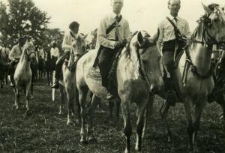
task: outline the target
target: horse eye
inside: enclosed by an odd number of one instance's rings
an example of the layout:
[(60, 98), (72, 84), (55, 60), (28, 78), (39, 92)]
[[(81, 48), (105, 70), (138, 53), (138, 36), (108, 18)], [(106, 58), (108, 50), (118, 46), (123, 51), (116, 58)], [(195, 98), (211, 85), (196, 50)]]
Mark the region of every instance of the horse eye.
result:
[(213, 21), (216, 23), (219, 21), (218, 17), (217, 19), (216, 17)]

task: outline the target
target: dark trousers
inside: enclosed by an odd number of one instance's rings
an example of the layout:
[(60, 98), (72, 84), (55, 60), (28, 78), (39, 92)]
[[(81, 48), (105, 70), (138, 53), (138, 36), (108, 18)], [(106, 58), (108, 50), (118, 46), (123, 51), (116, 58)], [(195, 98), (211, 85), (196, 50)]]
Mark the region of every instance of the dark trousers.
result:
[(15, 83), (14, 79), (14, 75), (16, 67), (18, 63), (19, 62), (14, 62), (14, 61), (10, 64), (9, 69), (10, 79), (13, 84)]
[(62, 66), (64, 62), (65, 59), (69, 59), (70, 53), (70, 51), (65, 51), (63, 55), (60, 57), (59, 58), (56, 62), (55, 71), (56, 69), (55, 76), (56, 81), (58, 81), (59, 80), (61, 76)]
[(163, 61), (165, 65), (166, 66), (168, 71), (170, 74), (170, 78), (168, 78), (165, 76), (164, 80), (165, 88), (166, 92), (173, 91), (175, 91), (175, 87), (176, 87), (174, 80), (175, 80), (174, 76), (175, 78), (174, 72), (175, 68), (174, 63), (174, 52), (172, 51), (164, 51), (163, 54)]
[(113, 63), (113, 60), (117, 52), (117, 50), (108, 48), (102, 47), (100, 51), (99, 58), (98, 56), (99, 62), (98, 60), (98, 65), (100, 69), (100, 73), (102, 77), (102, 85), (108, 89), (109, 89), (109, 80), (108, 75), (109, 77), (109, 72)]

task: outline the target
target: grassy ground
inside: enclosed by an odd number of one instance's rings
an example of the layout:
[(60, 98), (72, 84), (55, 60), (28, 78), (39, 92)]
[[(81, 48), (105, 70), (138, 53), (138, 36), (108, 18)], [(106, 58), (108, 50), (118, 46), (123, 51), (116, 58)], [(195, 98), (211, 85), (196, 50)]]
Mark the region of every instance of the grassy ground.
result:
[[(68, 126), (66, 124), (66, 112), (62, 115), (58, 115), (59, 98), (59, 93), (57, 92), (55, 103), (51, 101), (51, 89), (47, 85), (46, 80), (39, 80), (35, 85), (34, 100), (33, 98), (30, 104), (31, 108), (31, 115), (24, 118), (23, 114), (26, 110), (22, 109), (17, 111), (11, 108), (14, 102), (14, 95), (12, 89), (7, 86), (0, 90), (0, 152), (6, 152), (24, 153), (28, 152), (37, 153), (63, 152), (86, 153), (120, 153), (124, 151), (125, 141), (122, 131), (123, 122), (121, 117), (116, 124), (108, 124), (108, 113), (107, 104), (104, 104), (103, 108), (106, 112), (95, 112), (95, 135), (98, 141), (96, 142), (84, 145), (79, 142), (80, 138), (79, 134), (80, 128), (79, 124)], [(154, 111), (150, 126), (148, 127), (143, 144), (143, 153), (183, 153), (187, 152), (188, 145), (187, 147), (186, 121), (184, 113), (184, 109), (182, 104), (178, 104), (169, 111), (169, 119), (173, 135), (172, 142), (167, 143), (163, 124), (159, 114), (159, 109), (162, 102), (159, 97), (154, 105)], [(225, 152), (225, 135), (222, 128), (222, 124), (219, 118), (221, 111), (222, 111), (218, 104), (212, 103), (205, 108), (202, 118), (201, 127), (198, 136), (198, 144), (199, 152), (216, 153), (220, 153)], [(132, 135), (132, 151), (134, 153), (135, 135)], [(136, 117), (132, 113), (133, 125), (134, 125)], [(22, 103), (24, 99), (24, 95), (23, 94), (21, 98)], [(135, 131), (135, 125), (133, 127), (133, 134)]]

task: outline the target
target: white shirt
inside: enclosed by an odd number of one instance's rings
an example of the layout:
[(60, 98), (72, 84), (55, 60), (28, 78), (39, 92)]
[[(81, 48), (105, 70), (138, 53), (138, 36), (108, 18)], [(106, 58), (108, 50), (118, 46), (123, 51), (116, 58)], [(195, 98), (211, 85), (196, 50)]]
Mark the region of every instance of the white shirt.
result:
[(55, 48), (52, 47), (50, 51), (51, 58), (54, 57), (60, 58), (59, 57), (60, 55), (59, 50), (56, 46)]
[(18, 44), (14, 46), (13, 47), (9, 54), (9, 59), (12, 61), (16, 60), (14, 59), (19, 59), (21, 57), (23, 49), (23, 47), (19, 47), (19, 44)]
[[(174, 28), (170, 22), (169, 22), (167, 18), (165, 18), (159, 25), (159, 33), (160, 31), (159, 35), (158, 42), (157, 42), (159, 46), (161, 46), (164, 44), (162, 43), (170, 40), (174, 40), (175, 38), (175, 33)], [(188, 21), (179, 17), (175, 17), (177, 18), (177, 23), (174, 18), (174, 17), (170, 15), (169, 17), (175, 24), (178, 28), (181, 33), (182, 34), (186, 36), (188, 37), (186, 38), (190, 38), (191, 34), (188, 22), (186, 22)]]
[(62, 49), (65, 51), (70, 51), (71, 47), (73, 42), (77, 39), (78, 35), (74, 35), (74, 38), (71, 34), (71, 30), (70, 32), (67, 32), (64, 36), (62, 44)]
[(118, 35), (119, 41), (123, 41), (124, 39), (129, 40), (130, 38), (130, 34), (131, 34), (128, 21), (122, 17), (121, 21), (119, 22), (118, 27), (115, 28), (108, 34), (106, 34), (106, 31), (109, 26), (116, 21), (116, 14), (114, 13), (112, 13), (108, 15), (101, 20), (97, 33), (97, 43), (96, 48), (98, 49), (100, 46), (101, 45), (105, 47), (107, 47), (113, 49), (115, 48), (115, 32), (116, 28), (118, 28)]

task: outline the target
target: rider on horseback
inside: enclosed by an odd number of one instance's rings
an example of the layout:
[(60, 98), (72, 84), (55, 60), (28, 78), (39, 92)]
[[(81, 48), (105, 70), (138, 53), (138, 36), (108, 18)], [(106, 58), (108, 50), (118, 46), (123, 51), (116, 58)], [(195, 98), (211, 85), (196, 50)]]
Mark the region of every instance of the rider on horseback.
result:
[(56, 64), (55, 83), (50, 87), (53, 88), (58, 88), (59, 86), (59, 80), (61, 75), (62, 67), (64, 60), (67, 59), (68, 61), (69, 57), (71, 48), (73, 45), (73, 44), (78, 37), (79, 25), (79, 23), (75, 21), (73, 21), (69, 26), (70, 32), (65, 35), (62, 43), (62, 49), (64, 50), (64, 54), (57, 60)]
[[(180, 7), (180, 0), (169, 0), (168, 3), (168, 7), (170, 11), (170, 16), (163, 20), (159, 25), (159, 38), (157, 43), (158, 45), (159, 50), (162, 51), (164, 65), (168, 75), (166, 76), (165, 77), (165, 83), (166, 97), (166, 101), (172, 105), (174, 105), (177, 99), (175, 91), (174, 78), (174, 71), (176, 67), (175, 64), (175, 59), (177, 54), (180, 53), (183, 48), (178, 41), (179, 41), (177, 35), (177, 31), (188, 38), (191, 35), (188, 22), (186, 20), (179, 17), (178, 14)], [(175, 27), (176, 25), (176, 29), (175, 31)]]
[(113, 13), (105, 17), (101, 20), (100, 25), (97, 32), (97, 41), (99, 46), (97, 46), (98, 50), (98, 55), (97, 59), (99, 60), (98, 63), (95, 63), (94, 66), (98, 64), (102, 78), (102, 85), (107, 89), (109, 93), (107, 97), (107, 99), (112, 99), (114, 95), (110, 94), (108, 75), (109, 77), (109, 72), (111, 68), (113, 61), (113, 59), (118, 51), (125, 46), (126, 42), (130, 39), (130, 34), (131, 34), (128, 21), (126, 19), (122, 18), (121, 11), (121, 10), (123, 6), (123, 0), (112, 0)]
[(26, 38), (24, 37), (20, 37), (18, 40), (18, 44), (14, 46), (13, 47), (9, 54), (9, 59), (13, 62), (11, 62), (9, 70), (11, 83), (10, 86), (13, 87), (15, 86), (14, 78), (15, 68), (18, 63), (20, 58), (22, 54), (23, 47), (26, 42)]

